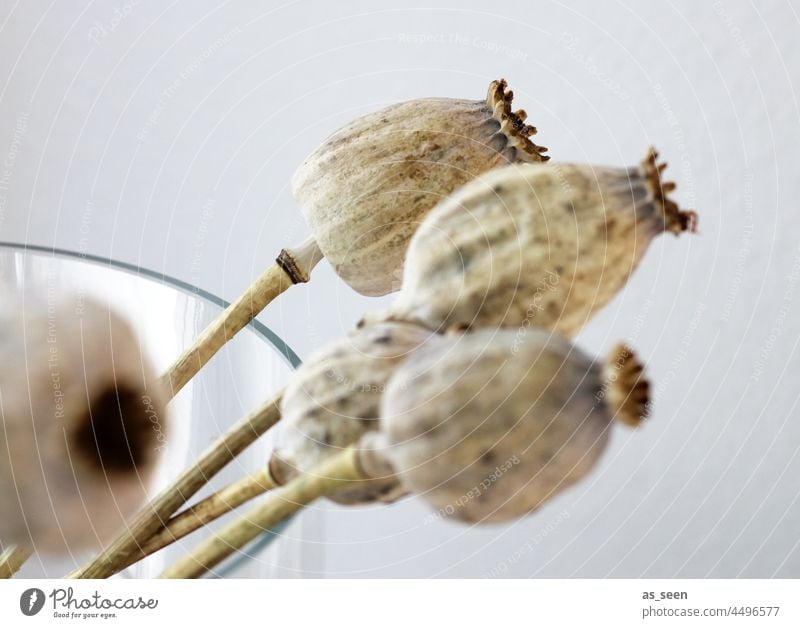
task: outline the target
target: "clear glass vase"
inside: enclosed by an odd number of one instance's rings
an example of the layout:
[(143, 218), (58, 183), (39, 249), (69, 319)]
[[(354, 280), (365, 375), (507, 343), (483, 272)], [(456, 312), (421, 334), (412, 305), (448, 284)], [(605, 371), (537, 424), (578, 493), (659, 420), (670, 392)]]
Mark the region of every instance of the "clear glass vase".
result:
[[(163, 371), (228, 304), (198, 288), (154, 272), (110, 260), (76, 253), (0, 242), (0, 280), (24, 297), (29, 289), (85, 294), (111, 305), (131, 322), (153, 363)], [(170, 403), (168, 445), (150, 492), (153, 497), (235, 422), (267, 399), (284, 385), (299, 361), (288, 345), (265, 326), (255, 321), (228, 343)], [(315, 553), (304, 550), (304, 537), (320, 538), (320, 515), (311, 510), (259, 540), (216, 570), (215, 575), (248, 578), (298, 577), (320, 571)], [(269, 459), (279, 429), (273, 428), (220, 472), (190, 503), (259, 468)], [(233, 515), (226, 516), (126, 570), (121, 577), (152, 578)], [(92, 551), (57, 557), (34, 554), (19, 572), (19, 577), (61, 577), (91, 558)]]

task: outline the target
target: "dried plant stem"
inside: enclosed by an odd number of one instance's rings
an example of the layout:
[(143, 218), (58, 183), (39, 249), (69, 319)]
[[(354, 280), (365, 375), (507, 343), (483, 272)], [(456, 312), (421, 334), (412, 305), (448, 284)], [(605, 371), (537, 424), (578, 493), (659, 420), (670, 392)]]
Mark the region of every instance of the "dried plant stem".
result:
[(200, 334), (191, 347), (186, 350), (161, 377), (162, 384), (169, 398), (174, 397), (200, 370), (219, 350), (224, 344), (245, 327), (275, 298), (294, 284), (307, 282), (311, 272), (323, 256), (314, 239), (310, 238), (300, 245), (291, 249), (283, 249), (275, 262), (262, 273), (245, 291), (240, 297), (227, 308)]
[(279, 404), (281, 393), (239, 421), (213, 445), (191, 466), (137, 515), (122, 534), (94, 559), (67, 577), (74, 578), (106, 578), (129, 565), (149, 539), (160, 530), (174, 513), (212, 477), (279, 420), (280, 416)]
[(258, 471), (229, 485), (171, 518), (165, 527), (150, 538), (129, 562), (131, 564), (160, 550), (235, 509), (250, 500), (276, 487), (276, 485), (267, 466)]
[(0, 554), (0, 579), (10, 579), (16, 573), (33, 553), (29, 548), (12, 545)]
[(165, 571), (159, 578), (192, 578), (199, 577), (235, 551), (316, 499), (326, 495), (347, 484), (366, 481), (357, 460), (357, 450), (351, 446), (325, 461), (311, 470), (292, 479), (285, 485), (271, 492), (262, 503), (203, 542)]

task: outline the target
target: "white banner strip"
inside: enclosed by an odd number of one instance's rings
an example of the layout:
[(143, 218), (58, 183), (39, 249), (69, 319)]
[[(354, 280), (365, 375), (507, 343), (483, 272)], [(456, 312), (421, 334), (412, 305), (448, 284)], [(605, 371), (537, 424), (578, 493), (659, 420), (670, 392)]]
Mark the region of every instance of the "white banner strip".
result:
[(146, 628), (171, 625), (181, 627), (190, 621), (204, 627), (287, 626), (410, 628), (517, 626), (521, 628), (568, 626), (739, 626), (800, 627), (800, 581), (774, 580), (238, 580), (164, 581), (115, 579), (106, 581), (12, 580), (0, 583), (0, 627), (69, 626), (84, 625)]

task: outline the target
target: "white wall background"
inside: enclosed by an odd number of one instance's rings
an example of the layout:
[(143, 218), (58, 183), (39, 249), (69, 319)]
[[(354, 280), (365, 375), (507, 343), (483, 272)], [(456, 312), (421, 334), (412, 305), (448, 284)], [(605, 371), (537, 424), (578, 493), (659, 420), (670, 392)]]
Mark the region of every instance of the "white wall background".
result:
[[(231, 299), (286, 245), (302, 240), (307, 230), (286, 186), (295, 167), (324, 137), (350, 118), (389, 103), (422, 96), (483, 97), (489, 80), (506, 76), (555, 159), (619, 165), (636, 163), (651, 143), (669, 160), (681, 203), (700, 212), (700, 236), (658, 240), (625, 292), (584, 331), (578, 343), (596, 354), (625, 337), (646, 357), (657, 389), (654, 417), (636, 434), (619, 429), (598, 473), (532, 517), (509, 525), (482, 529), (425, 521), (426, 509), (413, 499), (390, 507), (348, 510), (325, 506), (325, 537), (308, 540), (310, 550), (324, 554), (324, 576), (361, 576), (800, 577), (800, 417), (798, 411), (800, 231), (798, 174), (800, 57), (798, 8), (789, 1), (746, 2), (487, 2), (317, 1), (286, 2), (124, 0), (85, 3), (1, 0), (0, 19), (0, 238), (84, 250), (160, 269)], [(349, 329), (365, 309), (378, 309), (379, 302), (353, 294), (323, 262), (310, 286), (291, 290), (261, 317), (302, 354)]]

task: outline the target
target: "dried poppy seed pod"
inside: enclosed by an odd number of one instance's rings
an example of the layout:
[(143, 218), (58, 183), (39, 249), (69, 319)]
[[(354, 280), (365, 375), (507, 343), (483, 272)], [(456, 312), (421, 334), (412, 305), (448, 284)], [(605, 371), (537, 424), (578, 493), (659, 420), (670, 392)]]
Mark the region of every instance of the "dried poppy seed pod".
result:
[(0, 421), (0, 499), (2, 503), (0, 539), (4, 543), (17, 543), (47, 553), (66, 553), (97, 545), (119, 529), (146, 499), (146, 486), (164, 443), (166, 425), (163, 392), (129, 325), (106, 306), (81, 297), (49, 301), (26, 298), (24, 304), (4, 297), (0, 306)]
[(562, 338), (536, 328), (522, 338), (510, 330), (481, 330), (420, 351), (398, 369), (387, 387), (382, 403), (383, 454), (407, 487), (445, 515), (467, 522), (501, 522), (525, 515), (590, 472), (605, 448), (613, 418), (635, 426), (647, 412), (648, 386), (642, 375), (642, 367), (629, 349), (619, 345), (605, 363), (598, 364)]
[(563, 164), (543, 166), (533, 164), (497, 169), (476, 179), (439, 204), (429, 215), (410, 242), (402, 288), (389, 313), (370, 317), (415, 321), (433, 328), (536, 325), (572, 336), (623, 287), (652, 240), (663, 231), (677, 233), (694, 229), (695, 215), (681, 210), (666, 196), (676, 185), (661, 182), (660, 175), (666, 164), (657, 164), (657, 153), (652, 149), (639, 167), (624, 169)]
[[(276, 483), (283, 484), (299, 472), (305, 472), (342, 449), (357, 442), (366, 433), (378, 429), (379, 405), (387, 381), (396, 368), (414, 351), (424, 343), (436, 342), (439, 338), (426, 329), (415, 325), (400, 323), (386, 323), (355, 330), (346, 337), (330, 344), (313, 356), (299, 368), (284, 392), (281, 403), (282, 423), (285, 427), (285, 444), (270, 460), (270, 469)], [(366, 503), (377, 500), (391, 501), (402, 495), (395, 478), (346, 488), (334, 494), (331, 499), (344, 504)]]
[(458, 187), (487, 170), (510, 163), (546, 161), (545, 150), (529, 140), (537, 129), (524, 123), (527, 115), (523, 110), (512, 112), (512, 94), (504, 80), (491, 82), (485, 101), (438, 98), (416, 100), (394, 105), (356, 120), (337, 132), (310, 155), (293, 177), (292, 188), (319, 247), (342, 278), (355, 290), (366, 295), (382, 295), (398, 290), (408, 241), (431, 208)]

